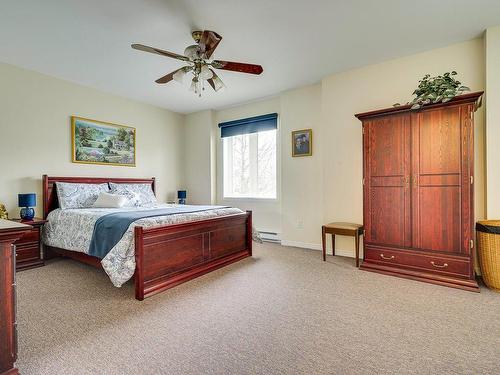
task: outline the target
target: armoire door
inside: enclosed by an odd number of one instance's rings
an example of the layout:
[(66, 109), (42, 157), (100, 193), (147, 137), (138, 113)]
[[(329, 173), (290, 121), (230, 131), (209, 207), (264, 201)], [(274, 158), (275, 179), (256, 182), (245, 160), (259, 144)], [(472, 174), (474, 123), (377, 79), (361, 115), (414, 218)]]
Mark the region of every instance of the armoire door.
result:
[(471, 194), (469, 156), (472, 142), (470, 129), (471, 121), (471, 107), (465, 106), (450, 106), (442, 108), (426, 110), (412, 115), (412, 231), (412, 237), (413, 247), (428, 250), (459, 254), (468, 254), (470, 250), (470, 223), (472, 213), (470, 209), (470, 198)]
[(411, 141), (410, 143), (410, 114), (400, 114), (376, 118), (364, 122), (363, 128), (364, 136), (364, 207), (365, 243), (372, 243), (397, 247), (411, 247), (411, 225), (409, 180), (411, 163), (410, 153)]

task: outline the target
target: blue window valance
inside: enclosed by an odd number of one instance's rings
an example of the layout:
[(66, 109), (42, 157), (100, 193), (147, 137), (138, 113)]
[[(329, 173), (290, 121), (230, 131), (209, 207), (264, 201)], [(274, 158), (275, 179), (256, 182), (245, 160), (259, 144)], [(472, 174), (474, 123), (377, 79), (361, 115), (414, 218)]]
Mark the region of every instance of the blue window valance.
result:
[(277, 121), (278, 113), (272, 113), (268, 114), (249, 118), (231, 121), (221, 123), (218, 125), (221, 130), (221, 138), (245, 134), (254, 133), (269, 130), (277, 129)]

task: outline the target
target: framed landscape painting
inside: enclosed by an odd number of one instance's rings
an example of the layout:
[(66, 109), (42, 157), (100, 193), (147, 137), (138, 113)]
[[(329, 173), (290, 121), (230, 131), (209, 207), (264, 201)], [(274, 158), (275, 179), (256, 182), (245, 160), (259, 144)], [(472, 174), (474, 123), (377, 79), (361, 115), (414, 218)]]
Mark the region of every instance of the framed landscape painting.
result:
[(71, 117), (72, 145), (72, 162), (78, 163), (126, 166), (136, 166), (136, 132), (135, 128), (73, 116)]
[(308, 156), (312, 156), (312, 129), (306, 129), (302, 130), (292, 131), (292, 157)]

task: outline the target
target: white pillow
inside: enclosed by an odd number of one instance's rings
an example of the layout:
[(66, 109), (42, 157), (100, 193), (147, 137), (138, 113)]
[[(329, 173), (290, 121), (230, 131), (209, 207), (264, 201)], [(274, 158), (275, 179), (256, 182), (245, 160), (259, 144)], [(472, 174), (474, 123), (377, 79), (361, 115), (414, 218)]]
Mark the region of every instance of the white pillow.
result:
[(87, 208), (92, 207), (100, 192), (104, 192), (109, 191), (108, 183), (100, 184), (74, 183), (56, 182), (56, 187), (59, 204), (60, 209), (83, 208)]
[(128, 201), (126, 196), (122, 195), (115, 194), (111, 194), (106, 192), (101, 192), (92, 207), (101, 208), (120, 208), (124, 206)]
[(142, 183), (136, 184), (118, 184), (110, 182), (111, 193), (114, 194), (125, 195), (128, 199), (128, 205), (133, 206), (143, 206), (152, 204), (157, 203), (157, 200), (152, 189), (151, 184), (146, 184)]

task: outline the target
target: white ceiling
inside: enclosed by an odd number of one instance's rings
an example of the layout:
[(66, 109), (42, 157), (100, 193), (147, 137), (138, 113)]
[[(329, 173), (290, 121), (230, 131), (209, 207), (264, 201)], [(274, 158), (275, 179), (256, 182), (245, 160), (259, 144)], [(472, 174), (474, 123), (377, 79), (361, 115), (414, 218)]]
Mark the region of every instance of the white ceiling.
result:
[[(285, 90), (316, 82), (329, 74), (478, 37), (489, 26), (500, 25), (500, 0), (494, 0), (265, 0), (0, 0), (0, 61), (20, 66), (91, 87), (184, 113), (211, 108), (215, 109), (276, 94)], [(224, 37), (212, 58), (261, 64), (265, 72), (259, 76), (222, 71), (219, 75), (228, 87), (222, 92), (205, 91), (200, 99), (176, 82), (158, 86), (154, 80), (181, 66), (181, 62), (157, 55), (130, 49), (130, 43), (140, 43), (179, 53), (192, 42), (190, 32), (195, 29), (212, 29)]]

